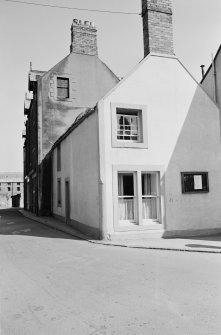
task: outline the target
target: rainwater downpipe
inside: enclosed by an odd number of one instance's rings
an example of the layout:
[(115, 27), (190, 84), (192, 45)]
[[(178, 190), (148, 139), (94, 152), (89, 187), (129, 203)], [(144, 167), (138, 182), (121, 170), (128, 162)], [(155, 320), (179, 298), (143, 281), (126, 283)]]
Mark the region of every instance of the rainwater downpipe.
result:
[(104, 126), (105, 128), (104, 115), (104, 104), (102, 100), (96, 107), (97, 111), (98, 125), (98, 158), (99, 174), (98, 179), (99, 177), (98, 183), (99, 181), (99, 221), (100, 239), (108, 239), (108, 234), (106, 216), (106, 200), (105, 179), (105, 131)]

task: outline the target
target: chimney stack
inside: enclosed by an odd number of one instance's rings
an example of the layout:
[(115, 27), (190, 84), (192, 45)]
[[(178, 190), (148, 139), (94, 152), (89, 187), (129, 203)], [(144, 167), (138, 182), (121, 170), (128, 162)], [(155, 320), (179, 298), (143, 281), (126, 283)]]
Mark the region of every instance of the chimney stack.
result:
[(80, 20), (74, 19), (71, 28), (71, 39), (70, 52), (79, 53), (89, 55), (97, 55), (97, 30), (93, 22), (85, 21), (84, 22)]
[(151, 52), (155, 53), (170, 54), (174, 55), (173, 42), (172, 12), (172, 7), (171, 0), (142, 0), (142, 7), (143, 27), (144, 49), (144, 58)]

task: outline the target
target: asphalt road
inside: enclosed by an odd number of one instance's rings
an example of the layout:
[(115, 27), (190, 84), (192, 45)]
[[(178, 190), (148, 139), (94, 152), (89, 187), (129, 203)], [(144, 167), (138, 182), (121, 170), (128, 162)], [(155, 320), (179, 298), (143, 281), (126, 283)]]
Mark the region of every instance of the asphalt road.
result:
[(0, 216), (0, 335), (104, 335), (108, 334), (123, 335), (218, 335), (221, 331), (221, 254), (213, 254), (152, 250), (133, 249), (99, 245), (76, 239), (23, 217), (15, 210), (2, 210)]

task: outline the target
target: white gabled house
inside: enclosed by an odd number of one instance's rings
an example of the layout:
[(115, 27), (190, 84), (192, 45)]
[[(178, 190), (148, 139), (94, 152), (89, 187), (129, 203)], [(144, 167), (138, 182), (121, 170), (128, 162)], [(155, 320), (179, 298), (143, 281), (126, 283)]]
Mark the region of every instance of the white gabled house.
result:
[[(134, 70), (99, 101), (94, 109), (87, 110), (52, 147), (53, 181), (53, 214), (67, 223), (84, 232), (97, 237), (106, 239), (154, 236), (174, 237), (221, 232), (221, 161), (220, 116), (219, 109), (173, 54), (172, 41), (172, 21), (170, 0), (159, 1), (143, 0), (144, 39), (146, 57), (138, 64)], [(159, 25), (159, 29), (152, 30), (153, 21)], [(159, 30), (161, 35), (158, 40)]]

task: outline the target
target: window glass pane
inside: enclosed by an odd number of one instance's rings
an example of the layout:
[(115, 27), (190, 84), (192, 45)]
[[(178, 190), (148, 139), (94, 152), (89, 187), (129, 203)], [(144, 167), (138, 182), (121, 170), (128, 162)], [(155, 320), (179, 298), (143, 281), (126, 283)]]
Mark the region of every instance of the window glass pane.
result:
[(133, 221), (135, 220), (134, 211), (134, 199), (132, 198), (120, 198), (118, 202), (118, 206), (119, 218), (120, 221), (124, 220)]
[(63, 98), (68, 98), (69, 96), (69, 94), (68, 89), (64, 88), (58, 88), (57, 91), (58, 97)]
[(131, 173), (126, 174), (124, 173), (119, 173), (118, 176), (118, 196), (119, 194), (118, 203), (118, 210), (119, 220), (122, 221), (135, 221), (135, 209), (134, 188), (134, 175)]
[(147, 173), (142, 173), (142, 195), (157, 195), (157, 175), (154, 173), (149, 174)]
[(68, 88), (68, 79), (66, 78), (58, 78), (57, 81), (57, 87), (62, 87), (60, 88), (64, 87), (62, 88)]
[(149, 219), (156, 220), (157, 218), (157, 199), (155, 198), (144, 198), (142, 201), (143, 219)]
[(138, 139), (139, 131), (139, 124), (138, 120), (139, 116), (139, 112), (136, 110), (117, 108), (117, 139), (120, 140), (132, 141), (137, 142), (139, 138)]
[(119, 196), (134, 196), (134, 185), (133, 174), (119, 174), (118, 179), (118, 192)]

